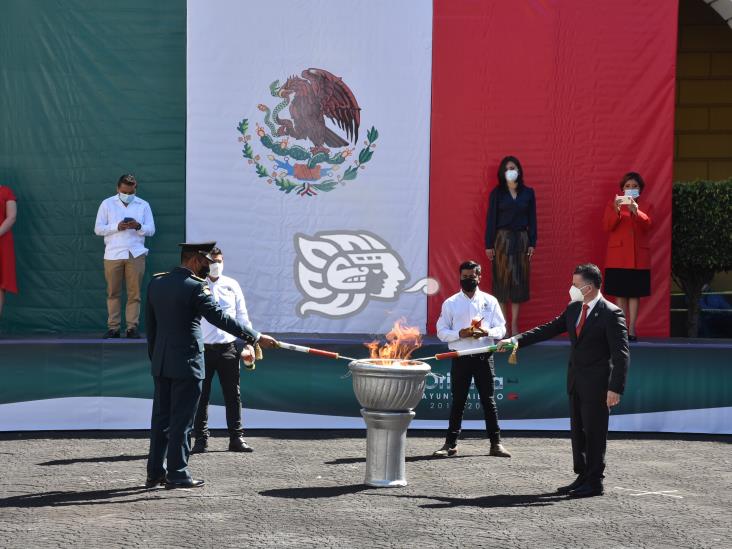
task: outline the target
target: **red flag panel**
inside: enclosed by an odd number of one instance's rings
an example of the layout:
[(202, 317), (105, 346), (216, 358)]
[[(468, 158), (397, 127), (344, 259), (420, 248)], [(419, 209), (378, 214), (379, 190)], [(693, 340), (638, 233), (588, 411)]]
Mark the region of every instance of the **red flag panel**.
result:
[(457, 267), (462, 260), (476, 259), (484, 266), (482, 289), (491, 292), (490, 264), (485, 256), (484, 236), (488, 194), (497, 182), (496, 173), (501, 157), (515, 154), (523, 164), (526, 184), (536, 191), (538, 231), (536, 254), (531, 265), (531, 300), (522, 306), (520, 329), (527, 329), (559, 314), (567, 303), (572, 270), (580, 262), (594, 262), (604, 270), (607, 236), (601, 224), (604, 207), (618, 191), (618, 182), (627, 171), (639, 171), (647, 183), (641, 202), (653, 204), (653, 227), (650, 235), (652, 295), (641, 300), (638, 335), (668, 337), (671, 233), (671, 201), (677, 13), (676, 0), (618, 0), (611, 2), (588, 2), (584, 0), (522, 1), (434, 0), (432, 120), (430, 191), (429, 273), (441, 282), (441, 292), (428, 300), (429, 327), (432, 332), (443, 300), (459, 289)]

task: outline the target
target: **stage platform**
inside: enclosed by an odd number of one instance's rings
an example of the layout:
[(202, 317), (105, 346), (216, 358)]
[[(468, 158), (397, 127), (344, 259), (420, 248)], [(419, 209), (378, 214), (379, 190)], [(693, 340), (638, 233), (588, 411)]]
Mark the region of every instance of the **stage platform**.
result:
[[(148, 429), (153, 385), (145, 340), (102, 340), (96, 335), (74, 335), (46, 337), (30, 336), (0, 339), (0, 430)], [(732, 434), (732, 340), (664, 339), (631, 343), (631, 364), (626, 392), (620, 405), (612, 410), (611, 429), (618, 431), (684, 432)], [(265, 357), (253, 372), (242, 369), (241, 382), (245, 421), (247, 428), (364, 428), (358, 404), (353, 394), (346, 361), (328, 359), (282, 350), (265, 351)], [(507, 354), (497, 355), (495, 393), (502, 429), (568, 430), (568, 414), (565, 388), (568, 340), (558, 339), (519, 350), (519, 365), (508, 365)], [(428, 377), (425, 393), (412, 427), (445, 429), (450, 405), (450, 362), (431, 361), (433, 371)], [(336, 351), (346, 356), (367, 357), (367, 350), (362, 343), (374, 339), (371, 335), (318, 334), (273, 334), (284, 341)], [(476, 390), (471, 390), (465, 413), (465, 428), (483, 429), (482, 412)], [(217, 382), (213, 384), (211, 422), (213, 427), (224, 427), (223, 400)], [(428, 337), (414, 357), (430, 356), (447, 348), (438, 340)]]

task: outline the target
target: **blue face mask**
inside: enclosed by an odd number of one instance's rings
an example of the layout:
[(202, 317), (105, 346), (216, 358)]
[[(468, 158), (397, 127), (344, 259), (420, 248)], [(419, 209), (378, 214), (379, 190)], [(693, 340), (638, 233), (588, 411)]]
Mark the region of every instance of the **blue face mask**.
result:
[(634, 198), (632, 199), (638, 198), (638, 197), (640, 193), (639, 189), (626, 189), (624, 192), (625, 196), (628, 196)]
[(129, 204), (134, 200), (135, 196), (134, 194), (129, 195), (127, 194), (122, 193), (118, 193), (119, 199), (125, 204)]

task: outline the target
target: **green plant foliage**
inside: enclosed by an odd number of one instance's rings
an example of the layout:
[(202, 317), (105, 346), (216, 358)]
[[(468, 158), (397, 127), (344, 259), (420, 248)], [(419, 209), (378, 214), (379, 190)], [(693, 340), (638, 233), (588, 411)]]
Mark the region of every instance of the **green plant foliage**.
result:
[(732, 269), (732, 179), (721, 181), (676, 182), (673, 187), (672, 226), (672, 255), (671, 262), (673, 279), (685, 293), (689, 305), (687, 323), (689, 337), (695, 337), (698, 332), (699, 301), (703, 285), (709, 282), (715, 273)]

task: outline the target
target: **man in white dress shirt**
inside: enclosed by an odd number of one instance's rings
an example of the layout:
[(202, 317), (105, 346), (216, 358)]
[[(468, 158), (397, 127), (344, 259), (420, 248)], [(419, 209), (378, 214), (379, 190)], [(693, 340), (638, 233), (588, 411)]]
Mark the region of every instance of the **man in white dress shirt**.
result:
[[(506, 331), (505, 320), (498, 302), (495, 297), (480, 290), (481, 266), (473, 261), (466, 261), (459, 266), (461, 291), (448, 298), (443, 304), (441, 314), (437, 322), (437, 335), (440, 340), (447, 343), (451, 350), (464, 350), (492, 345), (496, 339), (504, 337)], [(490, 442), (490, 456), (511, 457), (501, 443), (494, 392), (494, 361), (492, 353), (454, 357), (451, 368), (451, 382), (452, 402), (446, 443), (433, 454), (441, 457), (454, 456), (457, 452), (457, 440), (460, 434), (464, 410), (471, 383), (474, 379), (484, 413), (487, 432)]]
[(126, 286), (127, 300), (125, 314), (127, 338), (136, 339), (140, 338), (138, 327), (140, 318), (141, 288), (145, 270), (145, 261), (149, 250), (145, 246), (145, 238), (153, 236), (156, 231), (150, 205), (136, 195), (137, 181), (133, 175), (127, 174), (120, 177), (117, 183), (117, 194), (104, 200), (99, 207), (95, 224), (95, 234), (104, 237), (105, 248), (104, 259), (104, 271), (107, 287), (108, 331), (104, 334), (103, 338), (119, 338), (121, 325), (121, 294), (123, 282)]
[[(242, 415), (241, 411), (239, 351), (236, 346), (236, 338), (202, 319), (201, 324), (205, 349), (205, 377), (194, 423), (194, 433), (196, 440), (191, 453), (201, 453), (207, 451), (209, 434), (208, 423), (208, 408), (213, 377), (217, 372), (224, 399), (227, 425), (230, 441), (228, 450), (238, 452), (253, 452), (243, 437)], [(223, 276), (224, 258), (220, 248), (214, 248), (209, 254), (214, 262), (211, 264), (207, 282), (213, 298), (228, 316), (234, 318), (249, 329), (253, 330), (248, 314), (243, 293), (239, 284), (234, 278)], [(253, 355), (253, 349), (249, 348), (249, 352)]]

